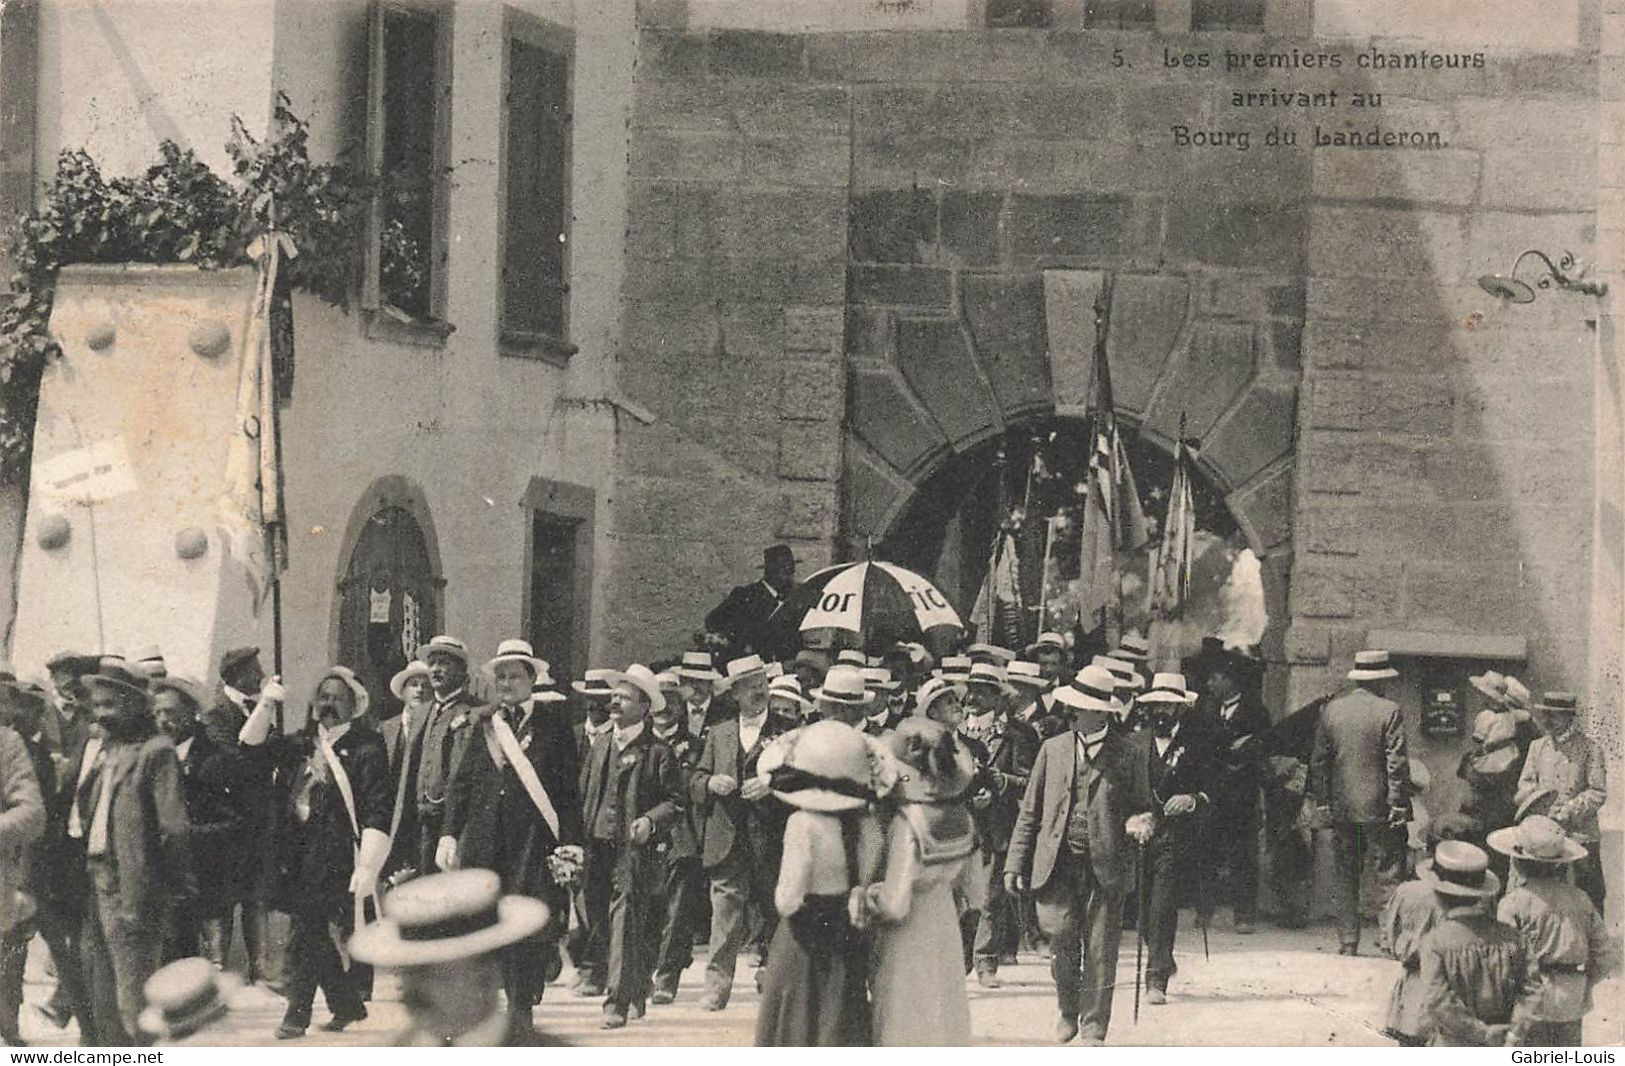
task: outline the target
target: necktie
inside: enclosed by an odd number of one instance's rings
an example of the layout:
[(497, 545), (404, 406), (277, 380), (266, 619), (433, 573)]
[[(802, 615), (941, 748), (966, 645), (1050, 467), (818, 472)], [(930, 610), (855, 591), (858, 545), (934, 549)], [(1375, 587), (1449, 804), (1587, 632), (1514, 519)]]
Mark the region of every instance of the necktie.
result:
[(78, 798), (84, 787), (96, 772), (104, 758), (103, 742), (100, 736), (92, 736), (87, 740), (73, 794), (74, 800), (70, 805), (70, 814), (67, 832), (71, 838), (83, 839), (85, 828)]

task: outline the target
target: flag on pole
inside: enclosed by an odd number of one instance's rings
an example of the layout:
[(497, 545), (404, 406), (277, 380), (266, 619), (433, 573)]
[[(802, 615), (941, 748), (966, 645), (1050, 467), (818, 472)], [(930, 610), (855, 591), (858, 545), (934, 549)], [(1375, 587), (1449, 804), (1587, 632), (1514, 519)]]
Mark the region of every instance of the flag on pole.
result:
[(287, 566), (287, 548), (278, 434), (275, 340), (277, 329), (272, 320), (281, 256), (292, 249), (283, 235), (273, 233), (253, 243), (249, 250), (261, 265), (253, 308), (244, 339), (244, 350), (237, 394), (235, 434), (228, 451), (225, 489), (219, 504), (220, 519), (232, 556), (243, 563), (250, 578), (254, 611), (258, 612), (277, 572)]
[(1004, 646), (1015, 646), (1019, 641), (1022, 612), (1022, 602), (1017, 545), (1013, 534), (1007, 526), (996, 535), (990, 557), (988, 570), (971, 612), (971, 620), (976, 627), (979, 639)]
[(1173, 474), (1167, 513), (1160, 542), (1152, 555), (1148, 596), (1148, 612), (1155, 620), (1169, 620), (1179, 616), (1189, 592), (1195, 528), (1195, 511), (1187, 456), (1183, 440), (1176, 443)]
[(1082, 629), (1087, 633), (1116, 612), (1121, 600), (1116, 552), (1139, 550), (1150, 539), (1136, 484), (1116, 420), (1107, 349), (1111, 278), (1105, 279), (1096, 302), (1096, 333), (1093, 394), (1091, 400), (1092, 432), (1083, 512), (1080, 557), (1080, 609)]

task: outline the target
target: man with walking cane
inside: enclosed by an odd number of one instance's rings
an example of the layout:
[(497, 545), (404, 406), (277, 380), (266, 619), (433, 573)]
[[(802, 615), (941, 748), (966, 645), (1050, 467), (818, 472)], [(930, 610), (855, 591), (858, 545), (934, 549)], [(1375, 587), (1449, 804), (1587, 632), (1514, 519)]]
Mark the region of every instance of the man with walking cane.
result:
[(1045, 741), (1037, 755), (1018, 813), (1005, 866), (1005, 887), (1011, 894), (1034, 892), (1039, 925), (1051, 937), (1059, 1016), (1055, 1031), (1057, 1043), (1067, 1043), (1081, 1032), (1084, 1044), (1103, 1045), (1109, 1024), (1129, 855), (1127, 840), (1148, 841), (1156, 827), (1146, 760), (1135, 758), (1128, 740), (1108, 726), (1127, 709), (1112, 698), (1113, 679), (1106, 669), (1090, 665), (1057, 692), (1056, 702), (1072, 714), (1073, 730)]

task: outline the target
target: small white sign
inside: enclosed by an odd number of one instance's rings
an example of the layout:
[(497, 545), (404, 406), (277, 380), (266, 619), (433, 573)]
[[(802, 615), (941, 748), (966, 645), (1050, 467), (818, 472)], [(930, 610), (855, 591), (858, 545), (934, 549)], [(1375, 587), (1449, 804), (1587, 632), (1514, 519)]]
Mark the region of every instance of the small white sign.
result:
[(105, 501), (137, 490), (139, 486), (135, 478), (122, 436), (116, 437), (55, 456), (38, 464), (33, 479), (35, 489), (51, 499), (61, 502), (91, 503)]

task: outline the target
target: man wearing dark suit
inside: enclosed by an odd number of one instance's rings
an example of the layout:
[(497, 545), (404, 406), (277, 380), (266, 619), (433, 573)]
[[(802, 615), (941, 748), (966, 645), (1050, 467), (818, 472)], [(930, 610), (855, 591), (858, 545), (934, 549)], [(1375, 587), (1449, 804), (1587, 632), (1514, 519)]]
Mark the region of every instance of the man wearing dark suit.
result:
[(1130, 738), (1136, 757), (1145, 763), (1152, 792), (1152, 808), (1159, 816), (1155, 831), (1140, 853), (1144, 866), (1141, 906), (1145, 908), (1145, 929), (1149, 956), (1146, 969), (1147, 1001), (1154, 1005), (1165, 1003), (1168, 982), (1175, 971), (1174, 948), (1181, 893), (1198, 881), (1205, 866), (1201, 834), (1206, 828), (1215, 753), (1213, 738), (1193, 711), (1196, 694), (1186, 689), (1183, 674), (1157, 673), (1149, 690), (1136, 700), (1149, 726)]
[(383, 872), (386, 879), (406, 880), (417, 873), (420, 856), (420, 832), (416, 785), (422, 750), (422, 742), (431, 708), (429, 670), (425, 663), (415, 660), (392, 677), (390, 684), (392, 694), (402, 703), (401, 712), (383, 722), (379, 729), (388, 754), (393, 793), (390, 833), (391, 850)]
[(1050, 937), (1060, 1017), (1056, 1027), (1057, 1042), (1066, 1043), (1081, 1031), (1085, 1044), (1103, 1045), (1111, 1014), (1124, 893), (1131, 877), (1133, 858), (1129, 838), (1148, 840), (1155, 822), (1145, 761), (1134, 757), (1127, 740), (1108, 726), (1111, 719), (1123, 715), (1124, 707), (1112, 699), (1113, 681), (1109, 671), (1091, 664), (1057, 694), (1060, 703), (1074, 712), (1074, 731), (1050, 739), (1041, 746), (1020, 805), (1005, 866), (1005, 888), (1014, 895), (1030, 890), (1035, 894), (1039, 924)]
[[(40, 721), (48, 710), (43, 697), (7, 681), (0, 684), (0, 891), (5, 895), (0, 901), (0, 1040), (7, 1046), (24, 1046), (18, 1024), (28, 946), (37, 924), (21, 905), (23, 890), (37, 897), (40, 889), (34, 868), (48, 824), (51, 791), (54, 784), (55, 767), (40, 735)], [(78, 1003), (77, 958), (63, 976)], [(59, 957), (60, 937), (46, 935), (54, 958)]]
[(139, 1039), (138, 1016), (143, 1006), (143, 984), (158, 968), (174, 909), (196, 896), (181, 770), (172, 741), (155, 728), (143, 677), (133, 673), (122, 659), (105, 658), (95, 674), (84, 677), (92, 709), (105, 740), (77, 790), (70, 834), (77, 828), (85, 842), (91, 891), (82, 944), (94, 1031), (104, 1045), (127, 1046)]
[[(1198, 662), (1202, 700), (1197, 717), (1214, 744), (1211, 817), (1204, 829), (1207, 890), (1200, 895), (1197, 910), (1198, 924), (1205, 927), (1219, 901), (1231, 903), (1236, 932), (1249, 935), (1255, 928), (1259, 871), (1260, 796), (1263, 783), (1264, 746), (1261, 737), (1271, 722), (1257, 694), (1259, 676), (1257, 661), (1210, 640)], [(1226, 864), (1231, 874), (1227, 884), (1219, 875)]]
[(1359, 651), (1348, 677), (1357, 684), (1353, 690), (1329, 702), (1322, 711), (1309, 771), (1309, 791), (1317, 803), (1319, 819), (1333, 828), (1337, 879), (1339, 883), (1338, 916), (1339, 954), (1357, 955), (1361, 923), (1359, 885), (1368, 857), (1375, 856), (1390, 875), (1396, 856), (1402, 861), (1405, 826), (1410, 817), (1410, 781), (1404, 725), (1399, 706), (1386, 697), (1386, 682), (1398, 677), (1385, 651)]
[(733, 588), (725, 599), (706, 615), (705, 624), (707, 631), (721, 635), (729, 642), (730, 656), (738, 658), (754, 652), (765, 659), (782, 660), (794, 654), (800, 636), (785, 619), (780, 618), (781, 609), (795, 587), (796, 560), (790, 547), (780, 543), (764, 550), (763, 577), (759, 581)]
[[(542, 900), (556, 917), (547, 929), (518, 943), (506, 955), (504, 982), (514, 1032), (527, 1040), (535, 1031), (532, 1012), (543, 996), (549, 964), (558, 962), (556, 940), (568, 917), (568, 891), (556, 882), (549, 863), (556, 850), (567, 845), (580, 846), (583, 841), (577, 751), (567, 716), (552, 702), (539, 702), (532, 692), (538, 678), (551, 683), (546, 662), (535, 657), (528, 642), (508, 639), (487, 666), (495, 681), (496, 706), (490, 714), (479, 713), (466, 755), (448, 787), (445, 820), (437, 858), (442, 868), (487, 868), (500, 873), (504, 892)], [(519, 758), (530, 772), (522, 776)]]
[[(686, 810), (654, 843), (654, 850), (662, 862), (661, 876), (651, 899), (654, 918), (648, 928), (649, 952), (654, 970), (652, 1002), (658, 1005), (674, 1001), (682, 974), (692, 962), (694, 929), (706, 880), (700, 866), (697, 829), (690, 810)], [(680, 678), (675, 674), (657, 674), (666, 703), (660, 710), (648, 718), (655, 739), (669, 746), (676, 758), (684, 788), (699, 759), (703, 742), (687, 730), (679, 693)]]
[(583, 820), (588, 840), (587, 871), (589, 895), (609, 895), (603, 1028), (622, 1028), (630, 1017), (642, 1017), (648, 996), (652, 963), (646, 952), (649, 937), (645, 927), (652, 919), (648, 886), (660, 873), (652, 844), (683, 817), (683, 782), (675, 754), (648, 729), (646, 718), (651, 709), (664, 706), (665, 699), (652, 672), (636, 663), (617, 676), (611, 701), (612, 733), (595, 740), (582, 772)]
[(418, 648), (416, 658), (429, 666), (433, 698), (420, 743), (420, 758), (416, 781), (420, 847), (417, 869), (423, 875), (440, 869), (435, 858), (442, 837), (447, 789), (469, 747), (474, 716), (484, 705), (468, 691), (469, 653), (462, 641), (441, 634)]
[(159, 728), (173, 742), (181, 765), (183, 790), (190, 827), (189, 841), (198, 893), (188, 906), (177, 907), (165, 952), (166, 960), (201, 955), (223, 968), (226, 960), (226, 947), (222, 935), (232, 899), (232, 866), (219, 860), (243, 844), (243, 813), (233, 787), (239, 775), (233, 750), (224, 749), (211, 738), (198, 719), (203, 709), (203, 691), (190, 681), (167, 675), (151, 680), (149, 690), (152, 707)]
[(273, 735), (274, 701), (263, 698), (242, 730), (242, 758), (270, 763), (270, 896), (272, 905), (290, 915), (286, 1009), (276, 1039), (300, 1039), (309, 1026), (315, 993), (320, 988), (333, 1015), (323, 1028), (336, 1032), (367, 1016), (362, 994), (371, 976), (363, 967), (346, 966), (336, 947), (354, 929), (364, 900), (376, 894), (378, 879), (389, 852), (388, 830), (393, 794), (387, 753), (379, 734), (355, 721), (365, 715), (368, 691), (349, 669), (334, 665), (319, 681), (312, 704), (312, 720), (303, 734), (292, 737)]
[[(93, 729), (93, 718), (90, 712), (85, 691), (78, 678), (95, 672), (99, 665), (98, 657), (65, 652), (52, 658), (47, 665), (51, 683), (58, 696), (57, 708), (42, 717), (41, 730), (48, 749), (62, 757), (56, 761), (59, 771), (72, 764), (77, 764)], [(72, 783), (63, 781), (58, 773), (59, 787), (68, 787)]]
[(761, 657), (752, 654), (728, 663), (729, 696), (738, 709), (737, 717), (722, 721), (711, 729), (690, 780), (690, 795), (702, 833), (702, 864), (710, 881), (712, 916), (710, 949), (702, 1007), (713, 1011), (725, 1009), (730, 997), (737, 956), (746, 939), (748, 910), (753, 903), (764, 917), (763, 943), (770, 941), (777, 914), (773, 901), (788, 808), (770, 794), (765, 781), (757, 775), (757, 763), (766, 744), (791, 728), (768, 714), (768, 681)]
[(1018, 810), (1041, 741), (1034, 727), (1010, 715), (1004, 691), (989, 691), (991, 686), (979, 680), (973, 669), (972, 683), (968, 690), (966, 732), (985, 745), (986, 757), (980, 777), (990, 794), (987, 806), (973, 810), (979, 846), (988, 864), (986, 895), (976, 930), (973, 950), (974, 966), (980, 986), (999, 988), (997, 973), (1001, 955), (1014, 953), (1018, 936), (1014, 901), (1004, 892), (1003, 871)]

